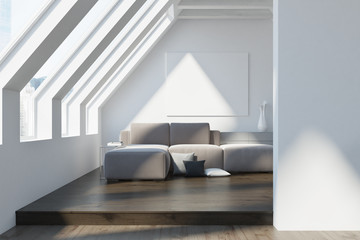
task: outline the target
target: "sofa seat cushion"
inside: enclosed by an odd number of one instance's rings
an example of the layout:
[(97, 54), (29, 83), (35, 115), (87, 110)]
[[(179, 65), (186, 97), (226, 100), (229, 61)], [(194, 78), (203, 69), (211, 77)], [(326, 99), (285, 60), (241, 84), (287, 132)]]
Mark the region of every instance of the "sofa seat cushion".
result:
[(194, 152), (195, 154), (195, 160), (199, 161), (200, 160), (205, 160), (205, 168), (223, 168), (223, 150), (219, 146), (207, 144), (180, 144), (178, 145), (174, 145), (169, 147), (169, 152), (172, 153), (190, 153)]
[(105, 154), (104, 166), (105, 178), (109, 180), (113, 180), (117, 179), (124, 180), (150, 180), (165, 179), (169, 171), (170, 163), (170, 158), (167, 145), (152, 145), (131, 145), (124, 148), (120, 148), (110, 151)]
[(271, 172), (273, 169), (273, 146), (266, 144), (226, 144), (220, 146), (224, 151), (224, 170), (231, 172)]
[(185, 144), (209, 144), (210, 142), (210, 127), (208, 123), (171, 123), (170, 128), (170, 145)]
[(168, 123), (132, 123), (130, 129), (130, 143), (133, 144), (158, 144), (165, 145), (169, 146), (170, 140), (169, 141), (170, 135), (170, 127)]

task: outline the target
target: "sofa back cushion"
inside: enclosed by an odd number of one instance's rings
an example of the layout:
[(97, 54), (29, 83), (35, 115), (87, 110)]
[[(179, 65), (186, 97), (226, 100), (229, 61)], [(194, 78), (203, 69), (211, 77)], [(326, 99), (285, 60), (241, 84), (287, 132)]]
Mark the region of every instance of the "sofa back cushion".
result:
[(208, 123), (171, 123), (170, 128), (170, 145), (183, 144), (209, 144), (210, 142), (210, 127)]
[(168, 123), (132, 123), (130, 129), (130, 140), (131, 144), (160, 144), (169, 146), (169, 136), (170, 132), (169, 125)]

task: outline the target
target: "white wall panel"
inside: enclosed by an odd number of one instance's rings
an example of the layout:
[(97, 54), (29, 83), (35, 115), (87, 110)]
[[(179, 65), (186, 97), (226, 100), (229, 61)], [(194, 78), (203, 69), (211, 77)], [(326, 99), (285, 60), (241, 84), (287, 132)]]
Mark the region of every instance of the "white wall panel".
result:
[(293, 0), (291, 1), (276, 1), (276, 25), (274, 35), (279, 38), (274, 50), (278, 55), (278, 61), (274, 65), (276, 99), (275, 103), (277, 111), (274, 128), (275, 171), (274, 208), (274, 225), (280, 230), (360, 230), (360, 140), (360, 112), (357, 106), (360, 101), (360, 65), (360, 30), (354, 26), (360, 24), (360, 2), (356, 0), (341, 1), (335, 0), (323, 0), (311, 1)]
[[(257, 131), (257, 124), (259, 117), (259, 106), (265, 99), (268, 103), (267, 114), (268, 131), (272, 131), (272, 20), (243, 21), (239, 20), (178, 20), (164, 37), (127, 80), (121, 86), (102, 109), (102, 142), (117, 141), (120, 130), (128, 127), (131, 122), (209, 122), (212, 129), (218, 129), (222, 131)], [(166, 88), (166, 62), (165, 57), (167, 52), (238, 53), (248, 53), (248, 115), (236, 116), (193, 116), (189, 117), (175, 116), (168, 116), (168, 92)], [(220, 85), (212, 88), (219, 92), (219, 96), (225, 99), (230, 96), (228, 89), (222, 90)], [(218, 63), (219, 66), (214, 67), (214, 74), (222, 72), (215, 70), (226, 67), (226, 63)], [(207, 91), (199, 92), (198, 99), (205, 98)], [(206, 88), (211, 88), (210, 81)], [(232, 107), (237, 108), (243, 103)], [(228, 101), (233, 104), (236, 100)], [(183, 96), (186, 97), (186, 91)]]

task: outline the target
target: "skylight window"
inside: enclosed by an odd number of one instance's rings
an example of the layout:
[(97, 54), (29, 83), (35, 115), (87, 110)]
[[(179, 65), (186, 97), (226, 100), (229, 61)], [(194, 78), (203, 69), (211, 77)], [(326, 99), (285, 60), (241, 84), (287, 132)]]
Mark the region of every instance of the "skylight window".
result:
[[(0, 0), (0, 53), (1, 58), (0, 62), (2, 63), (9, 53), (13, 47), (23, 34), (26, 29), (31, 25), (34, 20), (39, 14), (38, 12), (42, 11), (44, 7), (49, 0), (34, 0), (30, 1), (14, 0)], [(0, 143), (2, 143), (2, 89), (5, 83), (0, 84), (0, 99)], [(27, 89), (27, 94), (26, 99), (33, 90), (31, 89)], [(23, 118), (30, 115), (28, 114), (24, 114), (20, 117)], [(30, 120), (25, 119), (26, 122)], [(23, 105), (23, 110), (25, 107)]]
[[(139, 22), (128, 32), (126, 32), (126, 38), (123, 39), (115, 49), (110, 51), (110, 55), (99, 66), (89, 79), (85, 80), (85, 84), (81, 87), (81, 91), (76, 91), (64, 102), (62, 107), (63, 111), (62, 114), (68, 117), (63, 119), (66, 123), (62, 122), (65, 127), (67, 123), (70, 130), (74, 124), (79, 123), (73, 119), (80, 119), (80, 105), (88, 98), (93, 96), (99, 89), (119, 67), (145, 36), (151, 29), (151, 28), (169, 7), (168, 1), (158, 0), (151, 8), (150, 10), (144, 11), (142, 8), (139, 12), (146, 12)], [(67, 103), (68, 107), (63, 106)], [(144, 14), (137, 13), (140, 16)], [(145, 4), (149, 4), (148, 0)]]
[(165, 13), (161, 18), (156, 24), (143, 39), (141, 42), (128, 58), (127, 58), (121, 66), (101, 88), (97, 93), (86, 106), (87, 134), (94, 134), (98, 132), (98, 113), (99, 109), (109, 97), (119, 86), (121, 82), (125, 79), (156, 43), (160, 37), (170, 25), (173, 19), (172, 14)]
[[(119, 69), (128, 74), (160, 36), (162, 31), (157, 37), (154, 33), (162, 26), (166, 26), (165, 30), (170, 24), (170, 18), (166, 18), (166, 13), (171, 3), (166, 0), (134, 0), (120, 1), (116, 0), (100, 1), (93, 0), (83, 1), (56, 1), (52, 0), (42, 8), (41, 12), (11, 47), (8, 55), (0, 61), (1, 89), (17, 92), (21, 90), (21, 104), (19, 108), (21, 112), (21, 140), (38, 139), (50, 139), (52, 134), (57, 135), (60, 128), (56, 127), (51, 131), (53, 124), (59, 124), (57, 117), (52, 121), (53, 114), (60, 113), (58, 101), (67, 98), (78, 105), (87, 103), (105, 83), (109, 81), (113, 82), (114, 77), (124, 77), (119, 73)], [(67, 128), (67, 135), (75, 134), (78, 129)], [(83, 86), (88, 87), (85, 94), (77, 94), (83, 91)], [(73, 87), (81, 79), (81, 85)], [(139, 49), (145, 47), (145, 51), (141, 53)], [(159, 24), (164, 23), (169, 19), (169, 24)], [(150, 44), (147, 49), (146, 42)]]
[[(26, 140), (37, 139), (37, 132), (40, 132), (39, 137), (47, 135), (50, 135), (50, 130), (44, 129), (36, 129), (36, 123), (37, 119), (36, 117), (34, 100), (35, 102), (39, 91), (46, 87), (48, 88), (52, 86), (47, 80), (48, 76), (51, 76), (58, 66), (71, 57), (71, 53), (75, 51), (74, 47), (75, 43), (83, 41), (83, 37), (91, 26), (95, 24), (96, 26), (96, 21), (107, 8), (111, 8), (118, 2), (115, 0), (110, 1), (98, 1), (95, 5), (71, 33), (33, 77), (20, 93), (20, 136), (21, 140)], [(42, 116), (48, 119), (51, 118), (51, 112), (47, 112), (47, 116)], [(45, 85), (42, 85), (43, 81)]]
[[(3, 89), (0, 93), (0, 99), (18, 95), (21, 90), (25, 87), (34, 75), (45, 63), (71, 32), (96, 3), (98, 0), (76, 1), (61, 1), (51, 0), (46, 4), (16, 40), (12, 42), (2, 56), (0, 63), (0, 89)], [(26, 92), (21, 95), (31, 98), (31, 94), (38, 92), (45, 80), (41, 80), (39, 86), (34, 81), (30, 82), (35, 86), (28, 85)], [(22, 114), (22, 119), (26, 119), (30, 120), (29, 116)], [(24, 134), (31, 134), (32, 131), (20, 131)], [(25, 109), (19, 106), (14, 108), (16, 113), (20, 108)], [(10, 94), (3, 95), (3, 91)], [(38, 87), (36, 92), (34, 86)], [(31, 106), (31, 104), (24, 104), (27, 106)], [(24, 8), (24, 4), (20, 7)], [(1, 109), (3, 104), (0, 104)]]
[(81, 101), (77, 100), (82, 96), (86, 96), (96, 85), (111, 69), (118, 59), (128, 47), (129, 43), (128, 36), (146, 13), (154, 4), (155, 0), (147, 0), (144, 4), (131, 19), (111, 43), (96, 60), (92, 65), (62, 100), (62, 136), (72, 136), (78, 134), (80, 130), (80, 106)]
[(58, 63), (52, 65), (56, 66), (44, 82), (44, 86), (40, 86), (39, 90), (34, 93), (34, 104), (35, 116), (34, 125), (36, 139), (47, 139), (51, 138), (52, 130), (52, 101), (59, 90), (73, 81), (79, 76), (81, 76), (81, 71), (93, 63), (91, 58), (96, 58), (96, 54), (100, 51), (98, 47), (116, 24), (126, 13), (135, 1), (119, 1), (114, 0), (110, 1), (97, 1), (96, 5), (89, 12), (64, 42), (64, 46), (68, 45), (70, 48), (65, 49), (61, 47), (57, 50), (61, 53), (68, 52), (67, 56), (60, 58), (63, 61), (53, 61)]
[(0, 0), (0, 52), (6, 51), (10, 44), (18, 38), (21, 33), (25, 30), (27, 26), (31, 24), (34, 19), (36, 15), (49, 0), (33, 0), (29, 1), (17, 0)]

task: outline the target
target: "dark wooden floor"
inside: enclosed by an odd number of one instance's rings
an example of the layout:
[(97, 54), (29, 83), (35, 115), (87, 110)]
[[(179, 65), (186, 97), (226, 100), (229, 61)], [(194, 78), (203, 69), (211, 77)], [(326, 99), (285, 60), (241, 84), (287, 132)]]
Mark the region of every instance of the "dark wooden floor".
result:
[(340, 231), (278, 231), (272, 226), (223, 226), (184, 226), (178, 225), (174, 226), (164, 225), (140, 225), (112, 226), (77, 225), (75, 226), (17, 226), (8, 231), (0, 236), (0, 240), (27, 240), (31, 239), (42, 240), (110, 240), (118, 239), (131, 240), (150, 240), (154, 239), (159, 240), (182, 239), (191, 240), (195, 239), (200, 240), (294, 240), (360, 240), (360, 232)]
[(152, 225), (157, 224), (180, 224), (199, 225), (215, 224), (219, 225), (240, 224), (272, 224), (272, 173), (234, 175), (230, 177), (208, 178), (188, 178), (180, 177), (162, 181), (122, 181), (108, 183), (104, 180), (99, 180), (99, 172), (96, 170), (88, 174), (34, 202), (16, 212), (17, 225), (68, 224), (82, 225), (91, 224), (148, 224)]

